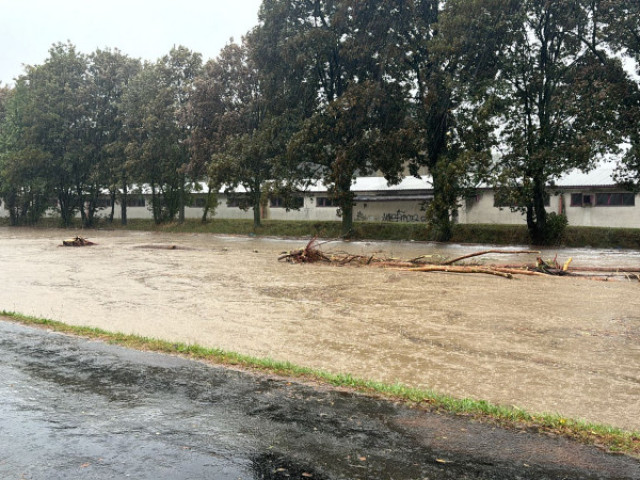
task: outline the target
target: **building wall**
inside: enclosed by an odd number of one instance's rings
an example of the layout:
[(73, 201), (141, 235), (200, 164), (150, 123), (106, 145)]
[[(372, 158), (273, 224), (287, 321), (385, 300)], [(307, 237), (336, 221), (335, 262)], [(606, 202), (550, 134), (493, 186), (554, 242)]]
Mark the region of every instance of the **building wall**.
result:
[(354, 209), (354, 221), (361, 221), (390, 222), (395, 223), (426, 223), (426, 215), (423, 206), (423, 201), (417, 200), (399, 200), (383, 201), (375, 200), (377, 201), (360, 202), (356, 202)]
[[(554, 212), (566, 214), (569, 224), (575, 226), (589, 226), (623, 228), (640, 228), (640, 195), (635, 195), (635, 206), (605, 206), (601, 205), (585, 206), (571, 206), (571, 193), (578, 193), (594, 194), (606, 189), (567, 189), (565, 193), (551, 195), (549, 205), (546, 209), (548, 213)], [(477, 197), (466, 201), (461, 210), (459, 219), (460, 223), (477, 224), (526, 224), (525, 215), (518, 212), (513, 212), (508, 208), (499, 208), (494, 206), (494, 196), (492, 191), (482, 191)]]
[[(608, 206), (596, 204), (592, 206), (571, 206), (570, 198), (571, 192), (564, 193), (564, 199), (566, 207), (566, 214), (570, 225), (583, 226), (591, 226), (621, 228), (640, 228), (640, 195), (635, 195), (635, 206)], [(603, 190), (586, 190), (582, 189), (575, 193), (595, 193)]]
[[(595, 196), (599, 192), (616, 192), (615, 188), (567, 189), (563, 192), (551, 195), (547, 212), (566, 213), (570, 225), (579, 226), (619, 227), (640, 228), (640, 195), (635, 195), (635, 206), (612, 206), (598, 205), (596, 201), (592, 206), (571, 206), (571, 195), (577, 193)], [(356, 202), (353, 212), (355, 221), (391, 222), (396, 223), (424, 223), (426, 219), (424, 209), (424, 201), (415, 199), (409, 200), (394, 199), (383, 201), (379, 198)], [(458, 217), (459, 223), (476, 224), (507, 224), (524, 225), (526, 221), (524, 215), (518, 212), (513, 212), (508, 208), (499, 208), (494, 205), (493, 191), (487, 190), (479, 193), (476, 197), (464, 201)], [(306, 193), (301, 210), (288, 210), (284, 208), (265, 206), (261, 218), (278, 220), (338, 221), (337, 208), (332, 206), (319, 206), (318, 198), (326, 198), (326, 192)], [(245, 211), (237, 207), (227, 206), (227, 197), (221, 193), (213, 218), (242, 219), (253, 219), (252, 209)], [(146, 206), (128, 207), (127, 214), (129, 219), (151, 219), (150, 198), (145, 198)], [(202, 215), (202, 207), (187, 207), (185, 211), (186, 218), (199, 219)], [(108, 217), (111, 208), (105, 208), (97, 214), (102, 217)], [(8, 213), (0, 201), (0, 216), (7, 217)], [(115, 218), (120, 219), (120, 206), (116, 204)], [(58, 215), (54, 210), (49, 210), (47, 216)], [(360, 193), (362, 197), (371, 197), (375, 196)]]

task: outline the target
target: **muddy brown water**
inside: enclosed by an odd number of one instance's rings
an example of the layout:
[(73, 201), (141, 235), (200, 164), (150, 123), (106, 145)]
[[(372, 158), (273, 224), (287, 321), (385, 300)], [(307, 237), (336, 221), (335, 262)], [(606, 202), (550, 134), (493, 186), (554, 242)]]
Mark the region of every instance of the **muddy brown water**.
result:
[[(59, 248), (62, 238), (74, 235), (55, 230), (0, 229), (0, 309), (117, 331), (225, 349), (390, 383), (398, 382), (460, 397), (471, 397), (539, 412), (549, 412), (640, 431), (640, 281), (601, 282), (570, 278), (520, 278), (513, 280), (481, 275), (427, 274), (385, 269), (277, 263), (279, 252), (302, 247), (306, 242), (202, 235), (137, 232), (91, 232), (83, 234), (99, 245), (82, 248)], [(363, 242), (325, 244), (323, 249), (409, 258), (424, 254), (452, 256), (480, 250), (485, 247)], [(639, 266), (640, 254), (630, 251), (561, 250), (544, 252), (547, 258), (557, 254), (560, 261), (573, 256), (573, 265)], [(485, 261), (528, 261), (532, 256), (491, 256)]]

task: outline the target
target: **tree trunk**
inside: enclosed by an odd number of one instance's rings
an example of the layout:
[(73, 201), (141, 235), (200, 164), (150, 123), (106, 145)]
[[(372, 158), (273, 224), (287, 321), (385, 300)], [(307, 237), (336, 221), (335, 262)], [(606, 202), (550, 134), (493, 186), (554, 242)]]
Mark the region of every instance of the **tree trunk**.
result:
[(252, 192), (253, 206), (254, 228), (261, 227), (261, 190), (258, 188)]
[(158, 195), (155, 184), (151, 184), (152, 203), (152, 207), (154, 222), (157, 226), (162, 223), (162, 208), (159, 200)]
[(347, 201), (341, 209), (342, 213), (342, 218), (341, 233), (343, 238), (349, 238), (353, 233), (353, 204), (351, 200)]
[(113, 223), (115, 212), (116, 195), (116, 191), (114, 190), (110, 192), (111, 208), (108, 221), (110, 222), (108, 223)]
[(438, 171), (443, 166), (438, 162), (432, 170), (432, 177), (434, 196), (433, 202), (431, 206), (431, 215), (430, 222), (435, 234), (435, 240), (445, 242), (450, 240), (453, 234), (452, 229), (452, 223), (450, 207), (455, 205), (456, 199), (450, 198), (450, 193), (456, 190), (446, 183), (452, 180), (448, 179)]
[(338, 177), (338, 180), (335, 185), (338, 204), (340, 208), (342, 221), (341, 234), (343, 238), (347, 238), (351, 236), (353, 232), (353, 193), (351, 192), (351, 188), (353, 172), (348, 172), (348, 174), (344, 173)]
[(527, 207), (527, 225), (531, 241), (535, 245), (543, 245), (548, 242), (547, 233), (547, 213), (545, 207), (545, 195), (546, 195), (544, 179), (537, 176), (534, 178), (533, 193), (533, 203)]
[(185, 219), (185, 207), (186, 201), (185, 180), (183, 175), (180, 186), (179, 197), (179, 202), (178, 223), (184, 223)]
[(127, 224), (127, 209), (128, 193), (128, 189), (126, 181), (123, 181), (122, 189), (121, 202), (121, 225), (126, 226)]

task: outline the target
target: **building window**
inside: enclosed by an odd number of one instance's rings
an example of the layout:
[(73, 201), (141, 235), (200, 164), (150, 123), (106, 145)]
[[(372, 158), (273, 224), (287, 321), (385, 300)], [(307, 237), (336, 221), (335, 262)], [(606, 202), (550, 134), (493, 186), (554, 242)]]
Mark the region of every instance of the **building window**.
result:
[(571, 207), (588, 207), (595, 206), (599, 207), (608, 206), (635, 206), (635, 194), (631, 193), (607, 193), (602, 192), (593, 194), (575, 193), (571, 194)]
[(331, 198), (325, 197), (317, 197), (316, 200), (316, 206), (319, 207), (337, 207), (335, 200)]
[(113, 205), (110, 198), (101, 197), (96, 200), (95, 206), (98, 208), (109, 208)]
[(598, 193), (595, 195), (596, 199), (595, 206), (635, 206), (635, 194), (631, 193)]
[[(494, 196), (494, 207), (499, 208), (525, 208), (526, 204), (522, 201), (514, 201), (511, 199), (500, 196)], [(545, 208), (550, 206), (550, 195), (545, 193), (544, 204)]]
[(270, 208), (287, 208), (298, 209), (304, 207), (304, 198), (299, 196), (290, 197), (289, 206), (283, 197), (270, 197)]
[(207, 203), (207, 198), (203, 197), (195, 197), (193, 201), (193, 206), (196, 208), (205, 208), (205, 207)]
[(227, 207), (232, 208), (237, 208), (246, 209), (250, 208), (251, 204), (250, 199), (245, 196), (238, 196), (236, 197), (231, 197), (227, 199)]
[(139, 196), (128, 196), (126, 202), (127, 207), (144, 207), (145, 205), (145, 200), (143, 197)]
[(271, 197), (270, 200), (270, 208), (284, 208), (284, 199), (281, 197)]

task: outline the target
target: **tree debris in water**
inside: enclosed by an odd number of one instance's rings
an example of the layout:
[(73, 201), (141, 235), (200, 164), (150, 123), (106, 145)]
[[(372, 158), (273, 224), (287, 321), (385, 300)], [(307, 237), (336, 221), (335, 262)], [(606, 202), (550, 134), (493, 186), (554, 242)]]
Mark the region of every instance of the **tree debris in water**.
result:
[[(374, 266), (412, 272), (478, 273), (498, 276), (511, 279), (516, 275), (535, 276), (566, 276), (587, 278), (599, 280), (618, 279), (630, 279), (640, 281), (640, 267), (624, 267), (620, 268), (612, 267), (571, 267), (572, 257), (561, 264), (557, 261), (557, 256), (552, 260), (544, 260), (540, 255), (541, 251), (523, 250), (485, 250), (450, 259), (443, 258), (437, 255), (424, 255), (408, 260), (380, 257), (373, 255), (355, 255), (341, 252), (325, 253), (320, 248), (322, 244), (314, 238), (302, 249), (284, 252), (279, 256), (278, 260), (293, 263), (315, 263), (320, 262), (338, 265)], [(463, 260), (481, 256), (487, 254), (534, 254), (538, 255), (534, 264), (498, 265), (465, 264), (459, 265), (452, 265)]]
[(69, 246), (76, 247), (89, 246), (96, 245), (95, 243), (88, 240), (83, 237), (79, 236), (77, 236), (72, 238), (63, 240), (62, 242), (62, 246)]

